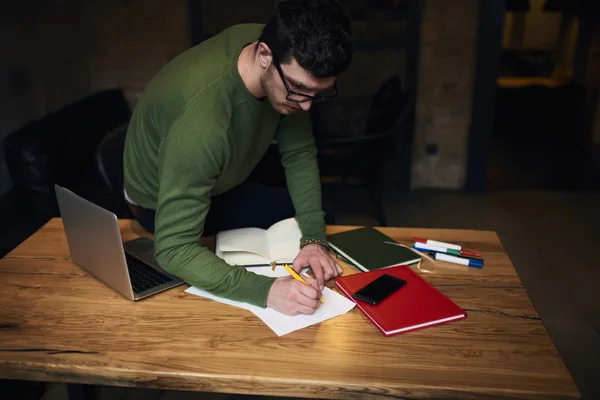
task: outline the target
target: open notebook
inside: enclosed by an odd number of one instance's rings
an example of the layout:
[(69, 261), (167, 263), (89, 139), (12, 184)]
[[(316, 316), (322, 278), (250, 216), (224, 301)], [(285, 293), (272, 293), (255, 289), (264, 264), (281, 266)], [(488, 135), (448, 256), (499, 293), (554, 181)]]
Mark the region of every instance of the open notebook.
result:
[(273, 262), (291, 264), (299, 252), (299, 246), (302, 234), (294, 217), (277, 222), (266, 230), (258, 228), (243, 228), (219, 232), (216, 237), (215, 254), (231, 265), (241, 265), (246, 266), (267, 265)]

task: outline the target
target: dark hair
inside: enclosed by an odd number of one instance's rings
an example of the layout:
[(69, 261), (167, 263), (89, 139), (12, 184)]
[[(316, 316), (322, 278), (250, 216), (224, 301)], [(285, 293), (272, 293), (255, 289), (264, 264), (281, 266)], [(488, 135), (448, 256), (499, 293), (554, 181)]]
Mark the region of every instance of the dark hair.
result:
[(280, 63), (289, 63), (294, 58), (305, 69), (318, 78), (322, 78), (336, 76), (347, 69), (352, 59), (352, 38), (350, 20), (342, 6), (337, 0), (283, 0), (277, 3), (276, 11), (264, 28), (259, 40), (267, 44), (278, 59)]

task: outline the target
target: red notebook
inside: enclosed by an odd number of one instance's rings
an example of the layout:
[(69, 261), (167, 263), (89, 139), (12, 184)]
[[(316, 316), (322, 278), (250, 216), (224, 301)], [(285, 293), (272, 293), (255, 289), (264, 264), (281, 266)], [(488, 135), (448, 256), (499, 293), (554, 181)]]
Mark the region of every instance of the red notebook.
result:
[[(336, 278), (335, 285), (342, 290), (347, 297), (356, 303), (358, 308), (363, 312), (384, 335), (389, 336), (462, 319), (467, 317), (466, 312), (445, 296), (415, 272), (409, 266), (397, 266)], [(389, 274), (404, 280), (408, 283), (399, 290), (375, 306), (369, 304), (362, 301), (353, 299), (351, 295), (383, 274)]]

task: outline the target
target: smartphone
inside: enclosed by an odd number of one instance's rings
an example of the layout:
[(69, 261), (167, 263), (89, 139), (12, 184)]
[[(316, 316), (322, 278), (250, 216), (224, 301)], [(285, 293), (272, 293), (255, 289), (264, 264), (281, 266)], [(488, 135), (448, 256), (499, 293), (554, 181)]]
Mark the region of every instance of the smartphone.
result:
[(353, 298), (367, 303), (372, 305), (376, 305), (406, 285), (407, 281), (387, 274), (384, 274), (357, 291), (352, 296)]

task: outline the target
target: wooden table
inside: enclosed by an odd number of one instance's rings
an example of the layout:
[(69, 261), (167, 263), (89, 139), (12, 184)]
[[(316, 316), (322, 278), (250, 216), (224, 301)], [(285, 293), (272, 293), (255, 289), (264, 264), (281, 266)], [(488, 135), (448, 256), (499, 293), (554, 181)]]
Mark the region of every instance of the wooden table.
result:
[[(482, 253), (486, 264), (482, 270), (439, 262), (434, 271), (423, 276), (468, 312), (468, 319), (386, 338), (356, 309), (342, 316), (279, 338), (250, 312), (184, 293), (185, 285), (136, 303), (128, 301), (71, 263), (61, 220), (53, 219), (0, 262), (0, 378), (201, 391), (344, 399), (409, 397), (424, 398), (551, 398), (580, 397), (578, 392), (547, 333), (496, 234), (486, 231), (383, 228), (383, 232), (405, 244), (417, 236), (458, 243)], [(124, 219), (121, 223), (124, 241), (145, 234), (137, 224)], [(344, 265), (345, 273), (356, 273), (353, 267)], [(351, 228), (329, 227), (330, 233)]]

